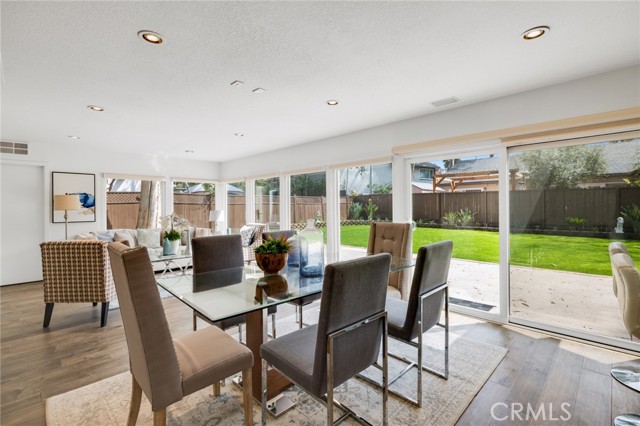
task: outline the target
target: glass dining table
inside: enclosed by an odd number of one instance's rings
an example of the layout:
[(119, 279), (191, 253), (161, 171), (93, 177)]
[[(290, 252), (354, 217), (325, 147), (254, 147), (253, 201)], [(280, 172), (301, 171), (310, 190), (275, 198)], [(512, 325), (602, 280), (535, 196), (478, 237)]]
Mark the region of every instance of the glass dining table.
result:
[[(211, 322), (216, 322), (246, 313), (246, 345), (253, 351), (254, 363), (252, 371), (252, 393), (256, 400), (261, 401), (261, 385), (262, 381), (260, 347), (267, 339), (267, 307), (290, 302), (300, 298), (317, 294), (322, 292), (323, 277), (301, 277), (297, 267), (286, 267), (277, 274), (265, 275), (255, 264), (241, 267), (188, 275), (158, 277), (157, 284)], [(281, 392), (293, 384), (275, 370), (269, 370), (267, 381), (267, 399), (273, 402), (271, 412), (277, 416), (293, 406), (291, 402), (280, 398)], [(415, 262), (411, 259), (392, 257), (390, 273), (412, 267)]]

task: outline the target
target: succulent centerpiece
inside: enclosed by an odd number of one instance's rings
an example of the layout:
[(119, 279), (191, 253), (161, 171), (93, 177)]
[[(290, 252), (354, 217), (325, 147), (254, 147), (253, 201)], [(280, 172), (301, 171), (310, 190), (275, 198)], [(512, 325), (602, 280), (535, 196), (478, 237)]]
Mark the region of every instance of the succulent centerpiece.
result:
[(283, 236), (276, 239), (271, 236), (259, 246), (254, 249), (257, 264), (260, 269), (266, 273), (277, 273), (286, 266), (287, 259), (287, 255), (292, 248), (291, 243)]

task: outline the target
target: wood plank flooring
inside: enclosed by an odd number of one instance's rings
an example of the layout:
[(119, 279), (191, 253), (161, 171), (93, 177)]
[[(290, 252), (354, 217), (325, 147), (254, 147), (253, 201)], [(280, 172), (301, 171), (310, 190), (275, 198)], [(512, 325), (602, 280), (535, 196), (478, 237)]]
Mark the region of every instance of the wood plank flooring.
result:
[[(509, 352), (459, 420), (457, 425), (527, 425), (532, 424), (609, 426), (616, 415), (625, 412), (640, 412), (640, 395), (616, 382), (609, 374), (611, 365), (631, 361), (640, 363), (634, 356), (561, 339), (522, 329), (488, 323), (452, 313), (451, 332), (472, 339), (507, 348)], [(128, 357), (119, 310), (110, 310), (107, 326), (100, 329), (100, 305), (93, 307), (89, 304), (56, 304), (48, 331), (42, 328), (44, 309), (41, 282), (0, 287), (0, 424), (4, 426), (17, 425), (39, 426), (45, 424), (44, 401), (47, 397), (68, 391), (128, 370)], [(192, 319), (190, 310), (175, 298), (165, 298), (163, 303), (172, 333), (176, 336), (190, 332)], [(510, 409), (521, 405), (524, 409), (516, 414)], [(527, 420), (527, 403), (537, 415), (530, 412)]]

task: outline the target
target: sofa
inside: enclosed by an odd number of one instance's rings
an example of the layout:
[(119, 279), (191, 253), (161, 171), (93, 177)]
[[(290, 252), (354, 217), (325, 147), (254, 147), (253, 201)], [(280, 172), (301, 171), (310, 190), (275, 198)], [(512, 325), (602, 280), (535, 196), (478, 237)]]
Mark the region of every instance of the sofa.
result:
[[(99, 240), (109, 242), (120, 242), (132, 247), (144, 246), (147, 247), (155, 271), (164, 271), (167, 265), (163, 262), (152, 261), (163, 254), (162, 240), (162, 229), (158, 228), (151, 229), (115, 229), (78, 234), (74, 236), (74, 240)], [(183, 233), (179, 253), (184, 253), (187, 249), (188, 236), (194, 237), (214, 235), (209, 228), (200, 228), (192, 227), (189, 231), (185, 230)], [(177, 259), (172, 262), (181, 267), (187, 267), (191, 263), (190, 259)]]

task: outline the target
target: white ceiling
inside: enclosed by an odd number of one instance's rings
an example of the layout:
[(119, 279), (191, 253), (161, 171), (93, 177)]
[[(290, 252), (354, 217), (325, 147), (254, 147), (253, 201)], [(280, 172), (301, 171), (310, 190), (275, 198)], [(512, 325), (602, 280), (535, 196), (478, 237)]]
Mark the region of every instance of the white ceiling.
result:
[[(350, 2), (16, 2), (2, 1), (2, 140), (58, 144), (215, 161), (225, 161), (460, 106), (640, 63), (640, 2), (433, 2)], [(552, 27), (549, 35), (527, 43), (519, 36), (524, 30), (540, 25)], [(136, 34), (142, 29), (157, 31), (167, 39), (159, 47), (143, 42)], [(457, 104), (434, 109), (431, 102), (452, 96), (462, 100)], [(105, 106), (106, 112), (96, 113), (86, 108), (90, 104)], [(324, 102), (338, 98), (339, 106), (329, 107)], [(229, 85), (234, 79), (245, 82), (240, 88)], [(267, 89), (263, 94), (251, 93), (257, 86)]]

